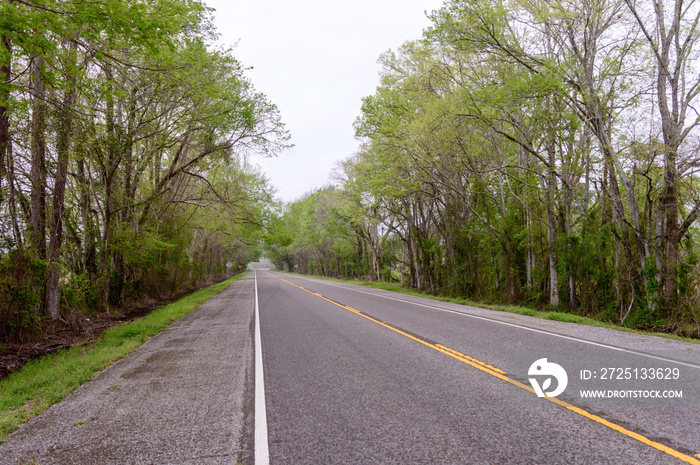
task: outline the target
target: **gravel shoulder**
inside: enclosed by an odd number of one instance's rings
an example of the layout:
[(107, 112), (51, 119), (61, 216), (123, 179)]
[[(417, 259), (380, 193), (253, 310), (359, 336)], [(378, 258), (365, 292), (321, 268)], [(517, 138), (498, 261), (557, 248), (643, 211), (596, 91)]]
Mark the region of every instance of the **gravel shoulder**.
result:
[(66, 398), (10, 435), (8, 442), (0, 445), (0, 464), (211, 464), (247, 462), (250, 454), (252, 419), (246, 417), (249, 402), (248, 389), (252, 387), (253, 355), (254, 282), (251, 274), (241, 279), (107, 369)]

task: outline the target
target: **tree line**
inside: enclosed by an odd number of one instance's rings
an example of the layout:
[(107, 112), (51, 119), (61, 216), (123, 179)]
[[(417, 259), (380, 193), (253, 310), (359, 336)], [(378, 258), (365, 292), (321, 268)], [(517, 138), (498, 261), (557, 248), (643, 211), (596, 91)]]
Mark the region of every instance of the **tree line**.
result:
[(275, 106), (253, 88), (231, 51), (217, 46), (210, 10), (199, 0), (77, 0), (0, 0), (0, 283), (0, 336), (20, 336), (39, 329), (45, 319), (58, 319), (71, 310), (91, 311), (114, 307), (148, 296), (157, 297), (222, 275), (253, 258), (272, 199), (273, 189), (248, 159), (255, 154), (271, 155), (287, 146), (288, 137)]
[(549, 1), (449, 0), (430, 16), (432, 24), (421, 37), (381, 56), (381, 81), (374, 94), (365, 98), (355, 128), (361, 148), (337, 169), (338, 182), (287, 206), (267, 240), (280, 265), (308, 273), (402, 281), (408, 286), (436, 293), (493, 302), (522, 303), (541, 308), (554, 308), (628, 325), (697, 335), (700, 327), (700, 279), (697, 218), (700, 211), (698, 176), (700, 65), (698, 43), (699, 2), (679, 0), (553, 0)]

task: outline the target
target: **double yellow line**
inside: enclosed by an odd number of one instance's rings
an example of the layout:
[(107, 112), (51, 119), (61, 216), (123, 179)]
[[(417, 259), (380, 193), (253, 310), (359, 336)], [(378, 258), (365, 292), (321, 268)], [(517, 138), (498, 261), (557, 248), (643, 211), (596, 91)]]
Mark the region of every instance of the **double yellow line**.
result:
[[(442, 345), (433, 343), (408, 333), (367, 315), (358, 310), (334, 301), (324, 296), (275, 275), (268, 273), (272, 276), (288, 284), (311, 294), (334, 305), (342, 308), (417, 342), (471, 366), (529, 392), (535, 394), (534, 389), (507, 376), (506, 372), (484, 362)], [(552, 397), (545, 397), (545, 399), (629, 437), (687, 463), (695, 465), (700, 465), (700, 460), (659, 443), (651, 440), (639, 434), (566, 402)]]

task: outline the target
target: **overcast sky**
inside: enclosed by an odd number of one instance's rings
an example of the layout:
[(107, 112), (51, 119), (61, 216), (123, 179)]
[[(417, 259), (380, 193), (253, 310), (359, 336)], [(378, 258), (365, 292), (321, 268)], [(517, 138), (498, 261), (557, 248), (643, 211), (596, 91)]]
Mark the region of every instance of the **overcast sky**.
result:
[(279, 109), (283, 120), (291, 134), (294, 148), (276, 158), (255, 160), (278, 189), (278, 196), (285, 201), (294, 201), (304, 194), (328, 183), (330, 174), (339, 160), (345, 159), (357, 150), (359, 144), (354, 137), (353, 122), (360, 112), (362, 97), (373, 94), (378, 83), (379, 66), (376, 62), (380, 54), (390, 49), (396, 49), (406, 41), (420, 38), (423, 29), (431, 25), (424, 12), (439, 9), (443, 0), (205, 0), (208, 5), (216, 9), (215, 22), (224, 44), (235, 46), (234, 54), (245, 67), (254, 67), (246, 73), (258, 91), (264, 93)]

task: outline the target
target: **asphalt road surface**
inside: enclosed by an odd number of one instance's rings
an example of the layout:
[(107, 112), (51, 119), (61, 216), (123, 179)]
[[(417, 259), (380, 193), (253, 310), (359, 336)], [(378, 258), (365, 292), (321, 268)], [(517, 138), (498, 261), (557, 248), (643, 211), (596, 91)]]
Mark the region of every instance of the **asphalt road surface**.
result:
[[(353, 286), (259, 271), (257, 275), (264, 364), (270, 462), (277, 464), (416, 464), (554, 464), (623, 464), (700, 463), (700, 401), (700, 356), (699, 346), (661, 339), (486, 311)], [(555, 398), (539, 398), (528, 379), (535, 378), (542, 390), (556, 393), (556, 380), (546, 387), (546, 377), (527, 375), (534, 361), (547, 357), (568, 371), (568, 388)], [(591, 400), (578, 398), (581, 388), (599, 388), (602, 382), (603, 390), (630, 392), (682, 390), (683, 399), (624, 398)]]
[[(237, 464), (602, 464), (700, 463), (700, 345), (457, 305), (373, 289), (260, 270), (251, 273), (59, 403), (15, 432), (0, 448), (0, 464)], [(591, 391), (608, 396), (613, 398), (591, 397)]]

